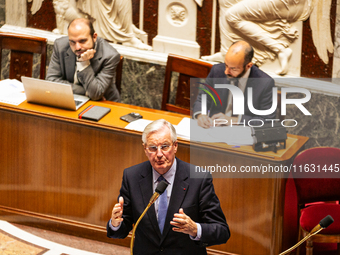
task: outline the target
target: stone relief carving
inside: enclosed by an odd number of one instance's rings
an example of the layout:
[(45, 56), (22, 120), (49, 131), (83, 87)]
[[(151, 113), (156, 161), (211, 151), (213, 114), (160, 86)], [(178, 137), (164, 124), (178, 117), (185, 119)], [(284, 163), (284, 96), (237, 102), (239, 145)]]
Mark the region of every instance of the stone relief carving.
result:
[(176, 26), (181, 26), (186, 21), (187, 17), (187, 11), (184, 6), (183, 6), (176, 3), (171, 5), (170, 5), (168, 9), (168, 19), (170, 22), (172, 24)]
[(221, 41), (221, 47), (220, 52), (210, 56), (203, 56), (202, 59), (213, 61), (223, 62), (228, 47), (231, 43), (242, 39), (248, 41), (254, 46), (255, 54), (253, 62), (258, 65), (264, 64), (265, 60), (278, 58), (281, 68), (275, 72), (278, 74), (283, 75), (287, 73), (289, 66), (289, 60), (292, 54), (292, 50), (288, 46), (299, 37), (298, 30), (291, 24), (297, 21), (306, 20), (309, 16), (312, 32), (313, 42), (317, 49), (318, 54), (325, 63), (328, 63), (328, 52), (333, 53), (333, 45), (330, 32), (330, 16), (331, 0), (266, 0), (262, 1), (246, 0), (219, 0), (220, 14), (219, 20)]
[[(54, 32), (63, 34), (67, 34), (67, 27), (69, 22), (74, 18), (85, 17), (92, 20), (94, 28), (98, 35), (110, 41), (115, 43), (119, 42), (126, 46), (129, 46), (144, 50), (152, 50), (152, 47), (141, 41), (140, 38), (146, 38), (146, 33), (138, 29), (132, 22), (132, 5), (131, 0), (53, 0), (53, 3), (56, 15), (57, 23), (57, 27)], [(34, 13), (39, 10), (44, 0), (27, 0), (29, 1), (33, 1), (33, 5), (35, 6)]]
[(31, 12), (33, 16), (41, 7), (42, 3), (44, 0), (38, 0), (40, 1), (34, 0), (28, 0), (29, 3), (33, 1), (31, 8)]
[(203, 3), (203, 0), (195, 0), (196, 4), (200, 7), (202, 7)]
[[(77, 9), (76, 4), (76, 0), (53, 0), (53, 4), (56, 16), (56, 20), (57, 28), (54, 29), (53, 32), (59, 34), (67, 34), (67, 29), (69, 22), (76, 18), (83, 17), (87, 17), (87, 16), (83, 14)], [(34, 0), (32, 1), (36, 1), (38, 0)]]

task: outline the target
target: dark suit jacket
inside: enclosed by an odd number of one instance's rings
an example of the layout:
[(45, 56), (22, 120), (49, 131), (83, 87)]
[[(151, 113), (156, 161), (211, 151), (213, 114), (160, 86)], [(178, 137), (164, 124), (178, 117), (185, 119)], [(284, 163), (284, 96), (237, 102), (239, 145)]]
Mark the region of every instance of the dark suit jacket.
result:
[[(177, 159), (177, 167), (171, 196), (164, 228), (163, 235), (161, 235), (158, 225), (154, 205), (152, 205), (138, 226), (136, 232), (134, 250), (134, 254), (170, 254), (182, 255), (193, 254), (198, 255), (203, 254), (207, 254), (205, 246), (214, 245), (224, 243), (229, 239), (230, 234), (228, 226), (213, 187), (211, 175), (204, 174), (206, 178), (190, 178), (190, 164)], [(124, 170), (123, 179), (120, 194), (124, 199), (123, 217), (124, 219), (118, 231), (113, 231), (107, 224), (107, 233), (108, 237), (117, 238), (125, 238), (132, 228), (132, 224), (136, 222), (148, 204), (153, 193), (152, 186), (152, 167), (149, 161), (147, 161)], [(202, 228), (202, 236), (200, 241), (195, 241), (191, 240), (188, 234), (178, 233), (172, 230), (170, 223), (174, 214), (179, 212), (180, 207), (194, 221), (201, 224)]]
[[(242, 117), (241, 121), (246, 121), (246, 125), (250, 119), (274, 119), (277, 113), (275, 112), (269, 115), (263, 116), (256, 115), (250, 112), (247, 101), (248, 99), (248, 93), (247, 89), (250, 87), (253, 88), (253, 105), (255, 109), (259, 110), (263, 110), (270, 109), (272, 105), (272, 89), (275, 85), (274, 84), (274, 80), (268, 75), (259, 69), (255, 66), (252, 66), (246, 86), (244, 94), (244, 114)], [(210, 86), (214, 87), (214, 84), (229, 84), (227, 77), (225, 73), (225, 64), (221, 63), (213, 66), (206, 80), (206, 81)], [(217, 107), (208, 95), (207, 98), (207, 109), (210, 110), (210, 116), (220, 112), (225, 113), (226, 107), (227, 107), (229, 90), (227, 89), (216, 89), (216, 91), (219, 95), (221, 97), (222, 105), (217, 101)], [(201, 97), (202, 93), (206, 93), (200, 90), (199, 94), (193, 108), (193, 113), (201, 111)], [(213, 96), (215, 94), (212, 92)]]
[(88, 96), (93, 100), (99, 100), (104, 96), (106, 100), (115, 101), (120, 102), (120, 96), (115, 84), (116, 68), (120, 60), (120, 54), (108, 43), (103, 38), (97, 37), (96, 46), (95, 45), (96, 52), (94, 56), (90, 61), (91, 64), (83, 70), (77, 74), (81, 85), (77, 85), (73, 84), (76, 65), (76, 56), (72, 51), (69, 44), (68, 36), (64, 36), (56, 40), (54, 44), (54, 49), (48, 69), (46, 79), (52, 81), (66, 83), (71, 85), (74, 93), (84, 95), (86, 90), (88, 92)]

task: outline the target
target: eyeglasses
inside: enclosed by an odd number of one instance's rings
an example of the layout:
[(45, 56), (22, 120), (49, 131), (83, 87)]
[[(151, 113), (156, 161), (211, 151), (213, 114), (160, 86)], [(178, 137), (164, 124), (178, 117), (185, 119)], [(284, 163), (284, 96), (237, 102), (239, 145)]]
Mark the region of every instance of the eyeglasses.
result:
[(147, 152), (153, 153), (158, 151), (158, 147), (159, 148), (164, 152), (165, 152), (169, 151), (172, 146), (173, 145), (164, 144), (163, 145), (157, 146), (149, 146), (145, 148), (149, 151)]

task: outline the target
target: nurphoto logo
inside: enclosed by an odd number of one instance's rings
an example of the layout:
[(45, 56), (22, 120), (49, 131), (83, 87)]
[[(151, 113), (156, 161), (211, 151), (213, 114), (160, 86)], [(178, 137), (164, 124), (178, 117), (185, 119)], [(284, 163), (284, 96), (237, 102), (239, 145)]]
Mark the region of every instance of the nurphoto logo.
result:
[[(307, 89), (301, 88), (281, 88), (281, 115), (286, 115), (286, 108), (288, 104), (295, 105), (305, 115), (312, 115), (302, 104), (309, 101), (311, 97), (311, 93)], [(216, 89), (228, 89), (232, 95), (233, 115), (244, 115), (244, 95), (241, 89), (233, 85), (229, 84), (215, 84)], [(253, 103), (253, 89), (250, 87), (247, 88), (248, 97), (247, 104), (250, 111), (255, 115), (261, 116), (265, 116), (274, 113), (277, 109), (277, 104), (278, 100), (277, 95), (277, 87), (272, 88), (272, 105), (270, 109), (264, 110), (259, 110), (254, 108)], [(216, 101), (214, 97), (208, 90), (204, 88), (199, 88), (206, 92), (206, 94), (202, 94), (201, 107), (201, 113), (204, 115), (209, 115), (207, 109), (207, 95), (208, 94), (214, 101), (215, 105), (217, 105)], [(248, 121), (248, 123), (230, 123), (230, 127), (233, 124), (243, 124), (244, 126), (247, 124), (252, 127), (260, 127), (264, 125), (264, 121), (261, 119), (253, 119)], [(294, 127), (297, 125), (297, 121), (293, 119), (286, 119), (281, 121), (281, 125), (285, 127)], [(287, 93), (299, 93), (306, 94), (304, 98), (287, 99)], [(222, 105), (221, 99), (215, 89), (208, 85), (204, 83), (204, 86), (208, 87), (217, 97)], [(219, 125), (223, 124), (227, 124), (228, 121), (224, 119), (216, 119), (213, 123)], [(277, 119), (265, 119), (266, 122), (272, 122), (272, 126), (274, 123), (281, 120)], [(294, 121), (294, 125), (286, 125), (286, 123), (290, 123)], [(252, 124), (256, 123), (256, 125)]]

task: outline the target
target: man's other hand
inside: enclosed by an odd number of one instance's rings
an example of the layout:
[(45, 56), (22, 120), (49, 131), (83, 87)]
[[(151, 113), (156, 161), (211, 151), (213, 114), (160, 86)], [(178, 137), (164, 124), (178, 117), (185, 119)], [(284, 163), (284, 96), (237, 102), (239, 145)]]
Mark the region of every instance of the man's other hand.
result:
[(197, 235), (197, 225), (190, 217), (185, 214), (182, 208), (180, 208), (179, 211), (179, 213), (175, 213), (174, 216), (173, 220), (169, 223), (174, 226), (172, 229), (174, 231), (183, 233), (191, 235), (192, 237), (196, 237)]
[(77, 60), (80, 62), (87, 61), (93, 58), (95, 53), (96, 53), (96, 50), (92, 49), (88, 49), (90, 50), (87, 50), (83, 53), (81, 54), (79, 59)]
[(112, 222), (111, 221), (112, 226), (117, 227), (118, 227), (123, 220), (122, 216), (123, 212), (123, 207), (124, 201), (123, 197), (119, 197), (119, 203), (115, 204), (113, 209), (112, 212), (111, 218)]
[(211, 117), (212, 121), (214, 124), (214, 126), (230, 126), (232, 124), (237, 124), (238, 122), (238, 117), (231, 117), (226, 115), (222, 113), (219, 113), (215, 114)]
[(198, 114), (197, 120), (197, 124), (202, 127), (205, 128), (209, 128), (213, 126), (213, 122), (211, 118), (206, 115), (200, 114), (199, 116)]

